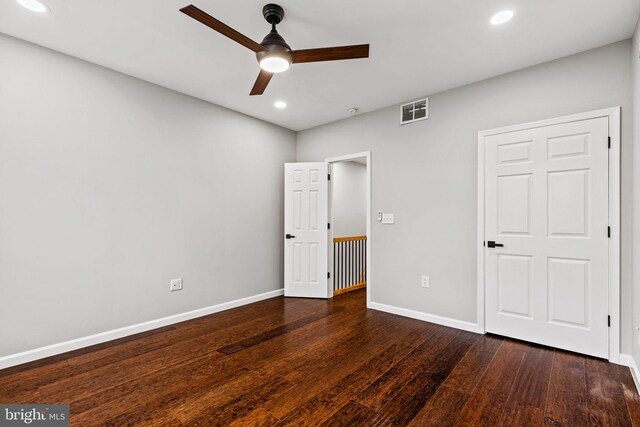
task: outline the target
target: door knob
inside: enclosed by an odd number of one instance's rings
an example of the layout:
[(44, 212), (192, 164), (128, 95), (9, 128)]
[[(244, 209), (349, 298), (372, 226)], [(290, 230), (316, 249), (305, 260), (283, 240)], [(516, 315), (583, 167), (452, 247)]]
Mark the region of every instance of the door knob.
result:
[(295, 236), (290, 234), (286, 234), (286, 239), (291, 239), (297, 237)]
[(500, 247), (504, 247), (504, 245), (499, 243), (497, 243), (494, 241), (487, 241), (487, 247), (490, 248)]

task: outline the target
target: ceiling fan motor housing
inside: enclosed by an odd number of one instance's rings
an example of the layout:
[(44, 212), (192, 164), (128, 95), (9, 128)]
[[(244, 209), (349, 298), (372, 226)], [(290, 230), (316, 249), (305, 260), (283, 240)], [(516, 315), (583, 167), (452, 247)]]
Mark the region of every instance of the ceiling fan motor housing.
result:
[(291, 64), (292, 60), (291, 50), (285, 42), (285, 46), (278, 44), (265, 44), (264, 42), (260, 44), (266, 48), (266, 50), (257, 52), (256, 55), (258, 62), (261, 62), (264, 58), (269, 57), (278, 57), (282, 58)]

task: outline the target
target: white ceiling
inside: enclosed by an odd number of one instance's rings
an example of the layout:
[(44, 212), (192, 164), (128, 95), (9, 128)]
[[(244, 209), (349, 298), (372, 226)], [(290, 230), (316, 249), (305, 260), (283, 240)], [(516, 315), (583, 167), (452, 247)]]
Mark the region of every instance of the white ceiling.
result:
[[(191, 2), (259, 43), (270, 29), (260, 12), (266, 0), (42, 0), (52, 9), (49, 15), (37, 15), (22, 8), (13, 0), (3, 0), (0, 4), (0, 32), (8, 34), (164, 86), (294, 130), (300, 130), (348, 117), (348, 107), (357, 107), (363, 113), (631, 37), (640, 9), (640, 0), (404, 0), (395, 2), (378, 0), (278, 0), (287, 15), (277, 29), (294, 49), (365, 43), (371, 44), (370, 59), (294, 65), (288, 72), (274, 76), (264, 96), (248, 96), (259, 70), (254, 53), (177, 11)], [(516, 13), (513, 20), (499, 28), (488, 23), (494, 12), (512, 8)], [(276, 110), (272, 102), (282, 99), (288, 103), (288, 109)]]

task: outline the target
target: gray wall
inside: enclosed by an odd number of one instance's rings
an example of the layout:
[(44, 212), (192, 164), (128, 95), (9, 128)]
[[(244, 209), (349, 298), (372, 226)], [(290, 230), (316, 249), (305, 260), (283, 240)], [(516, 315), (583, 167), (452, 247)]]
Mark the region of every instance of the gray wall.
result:
[(634, 204), (633, 215), (633, 316), (633, 331), (632, 335), (633, 349), (633, 356), (637, 365), (640, 366), (640, 22), (639, 20), (634, 36), (631, 51), (631, 55), (633, 79), (633, 102), (634, 106), (633, 129), (633, 154), (634, 182), (633, 191), (634, 195), (633, 200)]
[(332, 224), (334, 237), (340, 237), (361, 236), (366, 235), (366, 212), (367, 208), (366, 204), (367, 184), (366, 165), (359, 163), (350, 161), (348, 162), (337, 162), (332, 165), (332, 196), (331, 200), (332, 208)]
[[(403, 126), (398, 125), (398, 105), (345, 120), (300, 132), (297, 138), (298, 161), (317, 161), (327, 157), (372, 150), (372, 215), (379, 210), (395, 214), (395, 226), (382, 226), (374, 220), (372, 234), (372, 301), (471, 322), (476, 322), (477, 132), (482, 130), (615, 106), (622, 106), (623, 116), (622, 143), (622, 325), (623, 352), (630, 353), (631, 320), (631, 222), (632, 146), (630, 40), (618, 43), (434, 95), (430, 99), (431, 115), (429, 120)], [(431, 276), (431, 288), (420, 288), (420, 277), (423, 273)]]
[[(283, 163), (295, 160), (295, 133), (67, 56), (0, 34), (0, 344), (1, 356), (282, 288)], [(184, 290), (169, 293), (169, 279), (183, 277)]]

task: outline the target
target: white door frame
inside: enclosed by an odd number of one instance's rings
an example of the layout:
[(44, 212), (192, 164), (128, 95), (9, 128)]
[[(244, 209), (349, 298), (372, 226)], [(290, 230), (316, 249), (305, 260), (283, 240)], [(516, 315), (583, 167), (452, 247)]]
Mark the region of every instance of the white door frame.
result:
[[(371, 285), (372, 281), (371, 254), (371, 197), (372, 193), (371, 180), (371, 151), (363, 152), (328, 158), (325, 159), (329, 171), (331, 171), (331, 165), (335, 163), (351, 161), (361, 158), (366, 158), (366, 188), (366, 203), (367, 207), (366, 228), (367, 241), (366, 242), (366, 258), (367, 270), (366, 279), (367, 283), (366, 290), (366, 302), (367, 308), (370, 308), (371, 298)], [(329, 229), (328, 245), (329, 255), (329, 269), (332, 278), (334, 277), (333, 266), (333, 234), (334, 226)], [(332, 194), (333, 178), (329, 183), (329, 219), (331, 224), (333, 224), (333, 214), (331, 202)], [(328, 290), (330, 296), (333, 292), (332, 286), (333, 280), (328, 281)]]
[(494, 135), (566, 123), (605, 117), (609, 119), (609, 134), (611, 141), (611, 148), (609, 152), (609, 224), (611, 228), (611, 237), (609, 241), (609, 314), (611, 318), (611, 324), (609, 332), (609, 362), (620, 364), (620, 136), (620, 119), (621, 107), (615, 107), (606, 109), (571, 115), (545, 120), (482, 131), (478, 133), (478, 187), (477, 238), (477, 314), (478, 329), (481, 333), (485, 333), (485, 265), (483, 245), (485, 237), (485, 138)]

